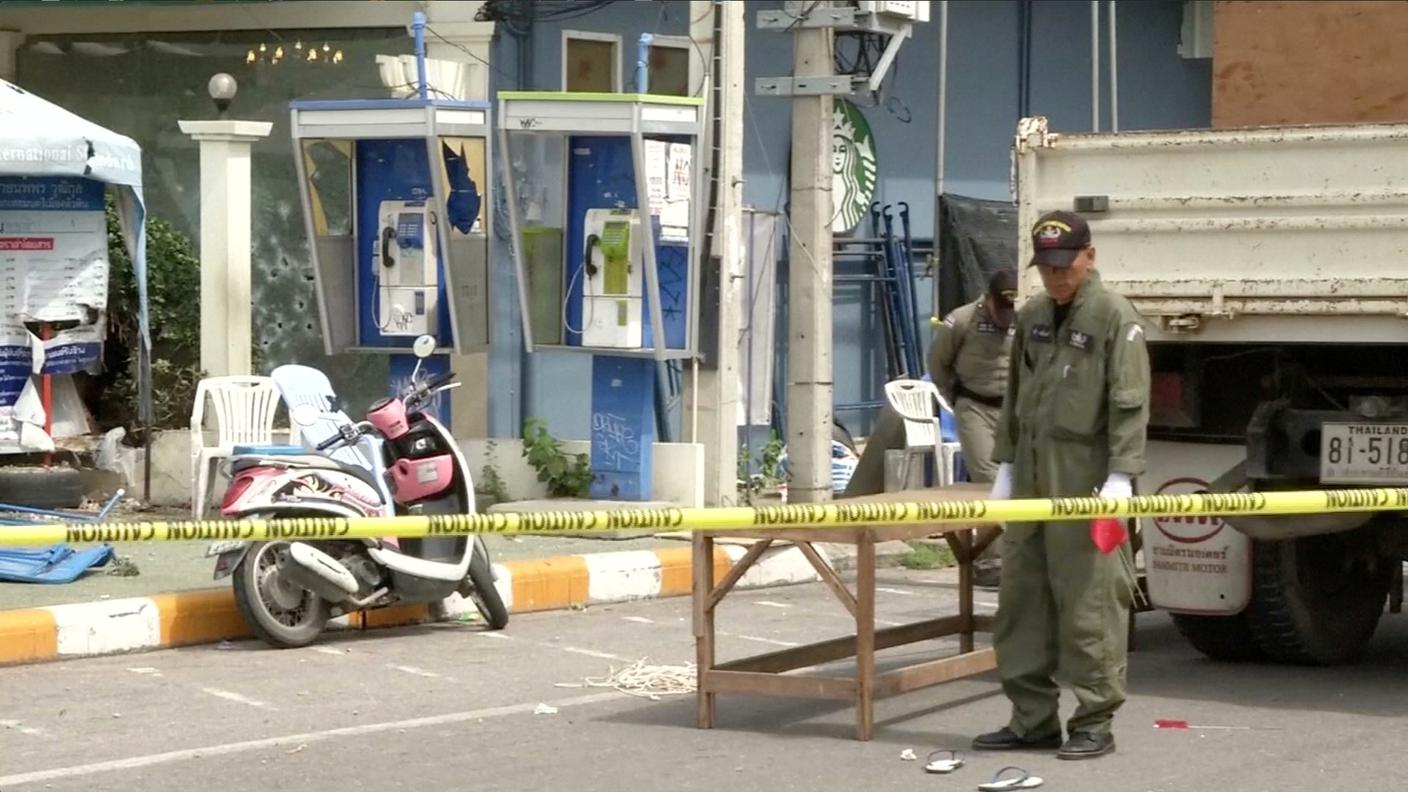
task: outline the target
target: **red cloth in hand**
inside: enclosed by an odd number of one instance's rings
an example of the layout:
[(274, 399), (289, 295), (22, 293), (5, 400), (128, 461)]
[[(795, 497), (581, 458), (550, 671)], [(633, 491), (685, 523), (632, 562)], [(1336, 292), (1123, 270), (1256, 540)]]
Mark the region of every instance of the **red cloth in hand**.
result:
[(1128, 536), (1123, 520), (1116, 518), (1106, 518), (1094, 519), (1091, 524), (1090, 534), (1093, 542), (1102, 554), (1108, 555), (1126, 541)]

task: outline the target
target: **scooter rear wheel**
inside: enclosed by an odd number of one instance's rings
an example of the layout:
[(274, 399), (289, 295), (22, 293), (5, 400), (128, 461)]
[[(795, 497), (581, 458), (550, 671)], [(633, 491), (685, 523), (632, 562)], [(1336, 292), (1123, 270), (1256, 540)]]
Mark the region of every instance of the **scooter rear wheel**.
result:
[(233, 575), (233, 587), (236, 604), (255, 637), (277, 648), (296, 648), (311, 644), (322, 632), (329, 618), (328, 603), (312, 592), (297, 586), (281, 577), (278, 566), (280, 558), (289, 551), (287, 542), (260, 542), (251, 546)]
[(469, 577), (472, 587), (469, 595), (491, 630), (502, 630), (508, 625), (509, 613), (495, 585), (487, 548), (482, 538), (476, 535), (473, 555), (469, 567)]

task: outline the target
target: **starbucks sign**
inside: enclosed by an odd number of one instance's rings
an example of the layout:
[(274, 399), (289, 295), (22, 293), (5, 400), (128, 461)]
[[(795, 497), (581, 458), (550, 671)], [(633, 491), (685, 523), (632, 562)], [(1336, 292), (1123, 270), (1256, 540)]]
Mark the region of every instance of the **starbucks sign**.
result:
[(848, 100), (837, 98), (834, 102), (833, 153), (833, 233), (843, 234), (851, 232), (869, 212), (870, 205), (874, 199), (877, 176), (877, 164), (874, 138), (868, 123), (857, 107)]

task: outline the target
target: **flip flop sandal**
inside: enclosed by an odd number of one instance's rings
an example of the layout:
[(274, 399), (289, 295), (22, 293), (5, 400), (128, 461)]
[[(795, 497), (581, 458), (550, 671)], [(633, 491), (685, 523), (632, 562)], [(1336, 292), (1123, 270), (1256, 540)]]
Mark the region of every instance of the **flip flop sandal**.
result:
[(964, 765), (964, 759), (963, 754), (952, 750), (944, 750), (932, 751), (926, 758), (925, 773), (942, 774), (951, 773)]
[[(1043, 779), (1031, 775), (1024, 769), (1017, 767), (1006, 767), (996, 773), (991, 782), (979, 784), (978, 789), (982, 792), (1005, 792), (1009, 790), (1023, 790), (1037, 788), (1044, 783)], [(1021, 775), (1013, 775), (1014, 772)]]

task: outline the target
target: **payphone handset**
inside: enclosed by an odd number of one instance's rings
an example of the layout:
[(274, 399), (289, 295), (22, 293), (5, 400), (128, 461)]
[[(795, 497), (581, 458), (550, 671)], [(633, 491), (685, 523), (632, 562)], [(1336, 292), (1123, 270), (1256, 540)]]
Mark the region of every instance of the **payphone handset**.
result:
[(380, 202), (378, 230), (373, 253), (373, 272), (376, 279), (376, 300), (375, 307), (377, 328), (383, 336), (417, 336), (436, 333), (438, 270), (437, 240), (438, 236), (436, 216), (425, 201), (395, 201)]
[(622, 209), (591, 209), (586, 212), (584, 233), (583, 266), (580, 275), (583, 279), (582, 342), (587, 346), (622, 348), (638, 348), (642, 346), (643, 275), (642, 236), (638, 211)]

